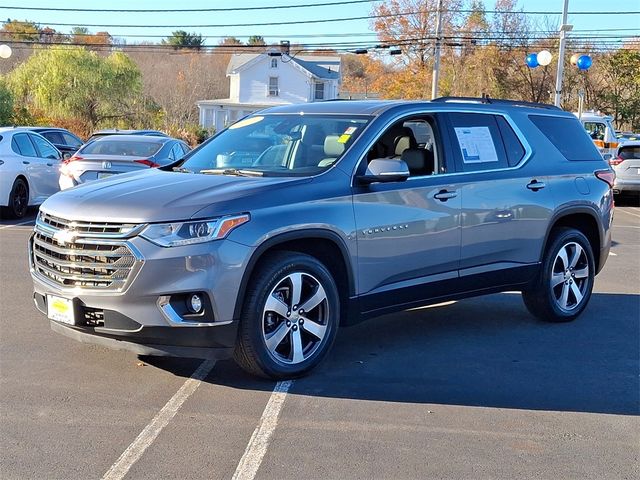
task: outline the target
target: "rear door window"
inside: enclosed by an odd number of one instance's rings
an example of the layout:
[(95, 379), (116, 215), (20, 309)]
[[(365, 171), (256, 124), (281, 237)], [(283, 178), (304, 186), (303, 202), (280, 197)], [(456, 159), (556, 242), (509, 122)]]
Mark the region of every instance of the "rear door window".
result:
[(34, 135), (29, 135), (31, 139), (36, 146), (42, 158), (59, 159), (60, 155), (59, 151), (52, 145), (44, 139), (38, 136)]
[(503, 143), (500, 129), (494, 115), (477, 113), (447, 113), (449, 122), (450, 134), (458, 171), (468, 172), (499, 169), (508, 167), (507, 157)]
[(543, 115), (529, 115), (529, 118), (533, 123), (547, 138), (566, 159), (572, 161), (587, 161), (602, 160), (601, 156), (594, 144), (586, 133), (580, 122), (577, 118), (562, 117)]
[(41, 135), (45, 138), (50, 142), (54, 144), (64, 144), (62, 137), (59, 132), (45, 132)]
[(14, 135), (12, 145), (14, 141), (18, 149), (18, 153), (24, 156), (31, 157), (37, 157), (38, 155), (34, 146), (26, 133)]
[(518, 165), (525, 155), (526, 151), (516, 134), (505, 118), (501, 116), (497, 116), (495, 117), (499, 127), (506, 153), (508, 165), (511, 167)]

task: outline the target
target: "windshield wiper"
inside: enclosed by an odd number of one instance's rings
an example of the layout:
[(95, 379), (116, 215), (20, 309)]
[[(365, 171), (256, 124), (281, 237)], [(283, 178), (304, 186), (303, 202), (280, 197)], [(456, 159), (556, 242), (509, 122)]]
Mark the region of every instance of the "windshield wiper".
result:
[(200, 174), (228, 175), (250, 177), (260, 177), (264, 175), (263, 172), (250, 170), (246, 170), (231, 168), (225, 169), (221, 168), (219, 169), (208, 169), (200, 170)]

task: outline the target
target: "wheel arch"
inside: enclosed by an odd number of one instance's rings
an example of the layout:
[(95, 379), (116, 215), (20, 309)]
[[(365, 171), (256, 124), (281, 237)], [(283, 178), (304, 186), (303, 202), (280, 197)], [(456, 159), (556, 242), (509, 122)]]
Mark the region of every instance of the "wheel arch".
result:
[(561, 210), (555, 214), (551, 221), (547, 230), (543, 247), (540, 257), (542, 261), (544, 255), (549, 245), (553, 232), (559, 228), (564, 227), (575, 228), (584, 234), (587, 238), (592, 248), (596, 270), (596, 274), (600, 269), (602, 264), (600, 259), (602, 246), (604, 241), (604, 232), (598, 221), (598, 213), (595, 208), (588, 206), (582, 206), (578, 207), (571, 207)]
[(239, 318), (241, 313), (248, 283), (262, 260), (266, 258), (270, 253), (277, 251), (293, 251), (310, 255), (316, 258), (329, 269), (337, 285), (340, 298), (342, 323), (344, 323), (350, 311), (350, 300), (355, 294), (355, 280), (348, 249), (342, 238), (336, 233), (330, 230), (320, 229), (305, 229), (279, 234), (260, 244), (250, 258), (242, 278), (236, 299), (234, 311), (234, 318)]

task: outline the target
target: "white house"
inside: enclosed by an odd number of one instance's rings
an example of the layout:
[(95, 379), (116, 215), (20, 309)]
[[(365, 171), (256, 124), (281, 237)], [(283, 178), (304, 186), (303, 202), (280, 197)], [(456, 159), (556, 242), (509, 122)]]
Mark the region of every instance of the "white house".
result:
[(341, 81), (340, 66), (340, 57), (322, 56), (292, 56), (275, 49), (263, 53), (241, 54), (232, 55), (227, 70), (227, 75), (230, 79), (230, 98), (198, 101), (200, 124), (206, 128), (214, 127), (219, 130), (250, 113), (263, 108), (277, 105), (337, 99)]

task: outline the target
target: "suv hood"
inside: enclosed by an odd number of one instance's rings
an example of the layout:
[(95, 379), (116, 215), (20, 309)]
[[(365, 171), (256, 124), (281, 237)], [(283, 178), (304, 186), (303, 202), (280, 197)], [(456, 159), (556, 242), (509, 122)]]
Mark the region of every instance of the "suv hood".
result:
[(215, 215), (241, 213), (231, 209), (238, 208), (246, 212), (255, 202), (242, 200), (241, 206), (232, 200), (258, 195), (265, 190), (271, 192), (276, 188), (282, 188), (294, 184), (311, 182), (311, 177), (248, 177), (178, 173), (152, 169), (139, 172), (117, 175), (109, 179), (87, 183), (71, 189), (56, 193), (44, 202), (41, 209), (49, 214), (71, 220), (134, 223), (144, 223), (183, 220), (191, 218), (204, 208), (215, 205), (207, 210)]

